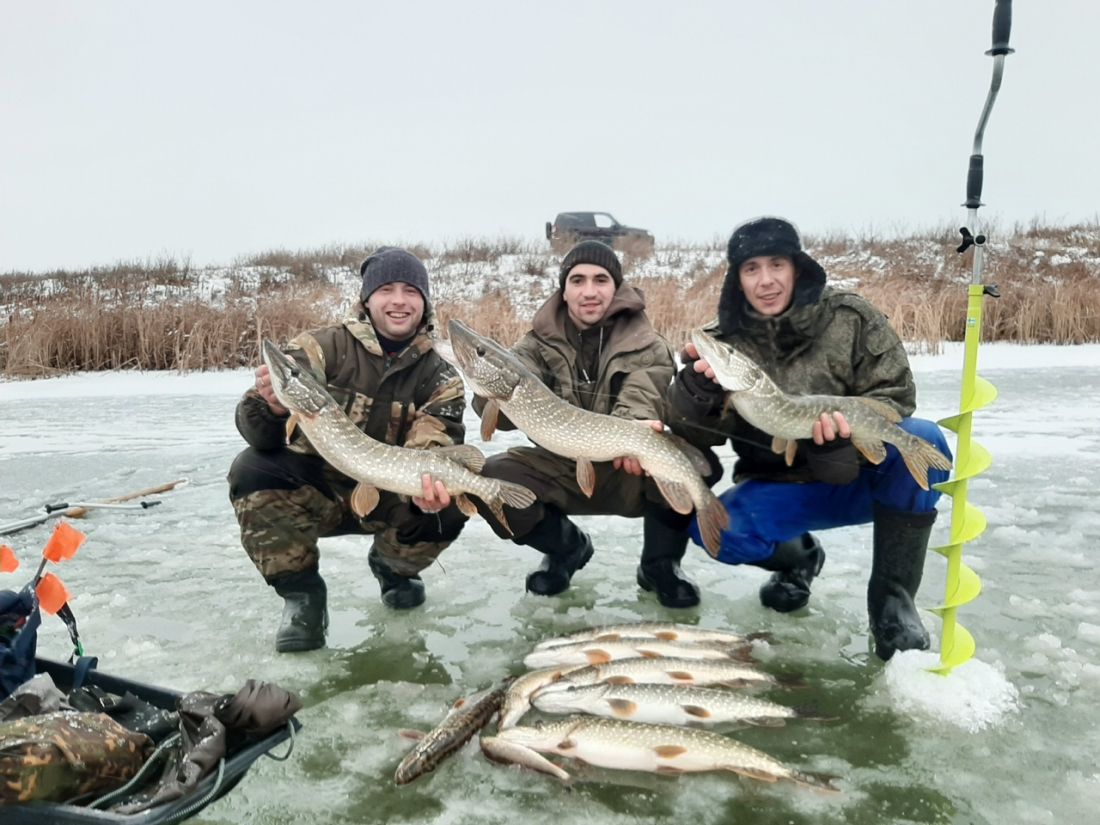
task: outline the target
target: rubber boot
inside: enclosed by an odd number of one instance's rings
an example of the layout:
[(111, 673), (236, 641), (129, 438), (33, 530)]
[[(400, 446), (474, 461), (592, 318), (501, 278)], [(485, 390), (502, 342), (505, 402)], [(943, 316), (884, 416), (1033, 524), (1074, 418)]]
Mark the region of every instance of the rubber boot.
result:
[(766, 583), (761, 586), (759, 593), (762, 605), (780, 612), (790, 612), (806, 607), (810, 594), (810, 586), (813, 580), (821, 571), (825, 558), (824, 550), (816, 537), (807, 532), (793, 539), (777, 543), (772, 557), (755, 564), (765, 569), (775, 571)]
[(684, 608), (697, 606), (700, 601), (699, 591), (696, 585), (684, 576), (680, 567), (680, 562), (685, 554), (689, 537), (687, 532), (691, 517), (667, 509), (647, 506), (643, 518), (643, 550), (636, 576), (638, 585), (646, 591), (655, 592), (659, 602), (668, 608)]
[(405, 610), (417, 607), (425, 601), (425, 591), (423, 582), (418, 575), (409, 577), (398, 575), (390, 569), (372, 549), (368, 556), (368, 566), (381, 587), (381, 599), (386, 606), (396, 610)]
[(528, 533), (516, 541), (521, 544), (535, 548), (545, 555), (540, 567), (526, 576), (526, 590), (537, 595), (550, 596), (557, 595), (569, 588), (573, 574), (585, 566), (592, 556), (594, 549), (590, 538), (556, 508), (546, 505), (544, 518)]
[(283, 574), (274, 578), (269, 582), (284, 600), (284, 607), (276, 638), (276, 652), (299, 652), (317, 649), (324, 646), (326, 629), (328, 624), (327, 591), (324, 581), (316, 570)]
[(875, 641), (875, 654), (886, 661), (898, 650), (927, 649), (931, 643), (913, 602), (921, 582), (930, 533), (938, 512), (914, 513), (890, 510), (876, 505), (873, 521), (873, 561), (867, 599), (871, 630)]

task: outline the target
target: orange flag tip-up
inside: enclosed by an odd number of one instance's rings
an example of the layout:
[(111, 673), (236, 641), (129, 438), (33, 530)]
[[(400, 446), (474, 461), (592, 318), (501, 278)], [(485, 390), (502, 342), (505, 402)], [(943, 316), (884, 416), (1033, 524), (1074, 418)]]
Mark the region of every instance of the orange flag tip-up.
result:
[(42, 610), (51, 615), (56, 614), (70, 598), (70, 594), (61, 580), (54, 573), (46, 573), (39, 581), (35, 589), (38, 600)]
[(66, 522), (61, 521), (56, 526), (42, 553), (44, 558), (54, 563), (59, 563), (64, 560), (72, 558), (86, 538), (86, 535), (77, 530)]
[(14, 572), (19, 566), (19, 562), (12, 548), (7, 545), (0, 545), (0, 572)]

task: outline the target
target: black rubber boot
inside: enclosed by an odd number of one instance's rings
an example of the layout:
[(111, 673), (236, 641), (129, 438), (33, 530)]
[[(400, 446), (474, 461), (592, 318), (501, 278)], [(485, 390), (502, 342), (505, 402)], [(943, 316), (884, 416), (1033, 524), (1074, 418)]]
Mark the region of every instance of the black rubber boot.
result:
[(875, 653), (880, 659), (889, 660), (896, 651), (929, 648), (929, 636), (921, 621), (914, 602), (922, 577), (928, 543), (937, 512), (913, 513), (890, 510), (875, 505), (873, 525), (873, 561), (867, 599), (871, 630), (875, 641)]
[(555, 507), (545, 506), (545, 517), (530, 531), (516, 542), (537, 549), (545, 555), (539, 568), (526, 576), (526, 590), (537, 595), (550, 596), (557, 595), (569, 588), (573, 574), (587, 564), (594, 551), (590, 538)]
[(755, 565), (774, 572), (766, 583), (761, 586), (759, 593), (762, 605), (780, 612), (791, 612), (806, 606), (810, 595), (810, 585), (822, 568), (825, 558), (824, 550), (816, 537), (807, 532), (793, 539), (777, 543), (773, 556)]
[(278, 575), (269, 582), (285, 602), (280, 624), (276, 636), (276, 652), (299, 652), (317, 649), (324, 646), (326, 629), (328, 624), (327, 591), (324, 581), (316, 570)]
[(643, 550), (636, 576), (638, 585), (646, 591), (655, 592), (661, 605), (671, 608), (684, 608), (697, 606), (700, 601), (699, 591), (696, 585), (684, 576), (679, 564), (685, 554), (689, 537), (687, 531), (692, 517), (664, 508), (647, 506), (643, 518)]
[(394, 573), (378, 556), (373, 549), (368, 555), (368, 566), (381, 587), (381, 600), (387, 606), (396, 610), (405, 610), (417, 607), (425, 601), (425, 591), (423, 582), (419, 576), (406, 577)]

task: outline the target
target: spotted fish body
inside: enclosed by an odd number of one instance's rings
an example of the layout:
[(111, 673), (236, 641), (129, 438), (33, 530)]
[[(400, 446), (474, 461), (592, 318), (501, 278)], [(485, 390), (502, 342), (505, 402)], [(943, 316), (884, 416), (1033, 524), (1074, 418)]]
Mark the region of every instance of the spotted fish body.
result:
[(638, 422), (585, 410), (558, 397), (515, 355), (491, 339), (481, 336), (457, 320), (450, 320), (448, 327), (454, 360), (476, 394), (491, 401), (483, 415), (483, 438), (489, 439), (495, 426), (495, 409), (499, 409), (518, 428), (545, 450), (578, 461), (578, 482), (581, 489), (591, 493), (591, 462), (607, 462), (620, 457), (634, 457), (649, 474), (673, 509), (681, 513), (696, 512), (705, 546), (712, 555), (718, 554), (722, 532), (728, 525), (728, 513), (700, 474), (710, 471), (703, 456), (685, 443)]
[(630, 658), (586, 667), (571, 671), (562, 677), (561, 685), (585, 685), (603, 682), (612, 682), (622, 684), (650, 684), (687, 685), (720, 685), (733, 687), (750, 686), (774, 687), (781, 684), (780, 679), (769, 673), (730, 659)]
[[(503, 518), (502, 504), (523, 509), (535, 501), (534, 493), (520, 485), (479, 475), (485, 459), (476, 448), (468, 445), (427, 450), (417, 450), (391, 445), (375, 440), (358, 429), (328, 392), (313, 376), (266, 339), (263, 343), (263, 357), (270, 370), (271, 385), (279, 402), (293, 414), (296, 426), (300, 427), (319, 454), (336, 469), (364, 485), (364, 489), (375, 488), (409, 496), (423, 495), (422, 476), (428, 474), (443, 483), (452, 495), (471, 494), (481, 499)], [(357, 514), (364, 517), (377, 502), (376, 493), (372, 502), (367, 493), (368, 505), (356, 508)], [(463, 511), (471, 514), (476, 511), (464, 501), (459, 501)]]
[(500, 684), (469, 697), (458, 700), (441, 723), (425, 736), (419, 742), (402, 760), (395, 772), (394, 780), (396, 784), (406, 784), (431, 771), (483, 729), (500, 708), (511, 680), (507, 679)]
[(742, 646), (752, 641), (766, 639), (769, 634), (763, 633), (740, 634), (729, 631), (701, 628), (691, 625), (666, 622), (637, 622), (593, 627), (563, 636), (541, 641), (534, 648), (538, 650), (589, 641), (619, 641), (625, 638), (651, 638), (667, 642), (725, 644), (732, 646)]
[(637, 658), (680, 658), (698, 660), (729, 660), (734, 657), (743, 658), (747, 656), (748, 643), (738, 649), (722, 644), (692, 644), (668, 642), (656, 639), (638, 639), (624, 638), (618, 641), (601, 642), (595, 641), (556, 646), (533, 651), (524, 658), (525, 667), (536, 668), (577, 665), (598, 665), (617, 660)]
[(689, 772), (728, 771), (763, 781), (789, 780), (800, 785), (824, 791), (837, 791), (830, 777), (799, 771), (762, 752), (721, 734), (700, 729), (666, 725), (654, 725), (590, 717), (570, 717), (529, 727), (514, 727), (497, 734), (498, 738), (542, 753), (555, 754), (605, 768), (676, 774)]
[(782, 726), (787, 719), (798, 718), (804, 714), (796, 709), (744, 693), (717, 688), (651, 684), (618, 684), (605, 682), (586, 686), (569, 687), (552, 685), (535, 693), (531, 700), (534, 707), (543, 712), (555, 714), (580, 713), (654, 724), (713, 726), (738, 722), (766, 726)]
[(695, 330), (690, 337), (700, 357), (713, 368), (717, 382), (729, 392), (729, 400), (739, 415), (755, 427), (773, 436), (773, 450), (785, 454), (789, 465), (793, 460), (798, 440), (811, 438), (814, 424), (825, 413), (842, 413), (850, 426), (852, 444), (873, 464), (880, 464), (886, 457), (885, 443), (894, 444), (915, 481), (924, 490), (929, 490), (928, 475), (930, 469), (950, 470), (953, 464), (935, 446), (897, 426), (901, 418), (894, 408), (876, 399), (858, 396), (794, 395), (784, 393), (760, 367), (743, 354), (700, 330)]

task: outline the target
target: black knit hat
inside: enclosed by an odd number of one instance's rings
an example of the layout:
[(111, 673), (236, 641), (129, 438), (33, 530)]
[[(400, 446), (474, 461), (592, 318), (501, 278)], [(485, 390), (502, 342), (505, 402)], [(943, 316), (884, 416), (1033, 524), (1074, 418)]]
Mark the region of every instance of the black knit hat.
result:
[(360, 268), (360, 272), (362, 279), (361, 298), (365, 303), (371, 294), (381, 286), (394, 282), (403, 282), (412, 286), (420, 292), (426, 301), (430, 300), (430, 291), (428, 273), (422, 262), (416, 256), (403, 249), (385, 246), (380, 248), (364, 261)]
[(600, 266), (607, 270), (611, 276), (617, 289), (621, 284), (623, 279), (621, 263), (612, 248), (602, 242), (593, 240), (586, 240), (575, 245), (564, 257), (561, 264), (559, 282), (559, 288), (563, 289), (568, 275), (571, 269), (578, 264), (592, 264)]
[(820, 297), (826, 281), (826, 272), (819, 263), (803, 251), (797, 228), (787, 220), (776, 217), (759, 217), (743, 223), (734, 229), (727, 246), (727, 260), (729, 265), (719, 301), (719, 325), (723, 334), (730, 334), (740, 327), (740, 314), (745, 301), (740, 282), (739, 268), (745, 261), (757, 256), (786, 256), (791, 258), (798, 273), (791, 305), (802, 305), (816, 302)]

